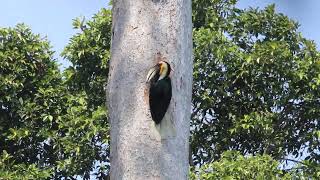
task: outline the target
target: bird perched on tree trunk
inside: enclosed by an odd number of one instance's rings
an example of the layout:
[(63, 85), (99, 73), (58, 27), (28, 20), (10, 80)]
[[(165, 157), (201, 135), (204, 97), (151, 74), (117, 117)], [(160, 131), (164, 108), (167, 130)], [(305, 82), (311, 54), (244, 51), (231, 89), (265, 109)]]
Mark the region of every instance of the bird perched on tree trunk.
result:
[(147, 84), (149, 81), (150, 85), (149, 94), (149, 102), (151, 114), (153, 121), (157, 124), (159, 124), (163, 118), (167, 110), (171, 100), (172, 92), (171, 80), (169, 76), (170, 72), (171, 72), (171, 68), (169, 63), (165, 61), (159, 61), (154, 67), (150, 69), (147, 75)]

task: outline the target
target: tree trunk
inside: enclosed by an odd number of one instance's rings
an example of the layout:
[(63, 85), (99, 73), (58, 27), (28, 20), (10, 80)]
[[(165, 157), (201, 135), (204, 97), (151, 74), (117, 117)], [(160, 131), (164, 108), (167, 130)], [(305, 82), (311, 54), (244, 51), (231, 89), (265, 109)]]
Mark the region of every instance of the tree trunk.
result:
[[(189, 125), (191, 109), (192, 79), (192, 33), (191, 10), (191, 0), (113, 0), (113, 18), (112, 41), (110, 69), (107, 91), (107, 98), (111, 127), (111, 179), (141, 180), (166, 179), (180, 180), (188, 178), (189, 167), (188, 163), (189, 133)], [(157, 129), (150, 115), (148, 96), (148, 84), (145, 83), (148, 70), (157, 63), (161, 59), (170, 63), (174, 70), (171, 75), (172, 85), (172, 98), (167, 112), (163, 121), (168, 123), (161, 124), (161, 132)], [(162, 131), (167, 131), (171, 132), (163, 136)]]

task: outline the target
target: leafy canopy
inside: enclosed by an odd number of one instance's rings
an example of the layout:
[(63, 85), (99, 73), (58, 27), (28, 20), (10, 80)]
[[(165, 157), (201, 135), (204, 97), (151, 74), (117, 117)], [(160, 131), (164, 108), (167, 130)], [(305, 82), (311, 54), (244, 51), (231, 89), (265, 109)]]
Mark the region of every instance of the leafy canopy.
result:
[[(298, 24), (282, 14), (276, 13), (273, 4), (262, 10), (250, 8), (243, 11), (235, 7), (236, 1), (206, 1), (208, 8), (204, 8), (203, 14), (210, 14), (206, 16), (194, 12), (194, 19), (196, 26), (194, 30), (194, 69), (193, 108), (191, 128), (192, 133), (191, 146), (194, 163), (202, 165), (220, 159), (224, 151), (235, 150), (244, 155), (262, 155), (266, 154), (278, 161), (294, 156), (313, 163), (308, 168), (319, 164), (319, 119), (320, 67), (319, 54), (313, 41), (305, 39), (298, 31)], [(319, 178), (319, 170), (311, 172)], [(199, 8), (199, 4), (194, 4), (194, 7)], [(296, 167), (301, 170), (306, 168)]]
[[(0, 28), (0, 133), (0, 177), (6, 179), (45, 179), (49, 177), (57, 179), (64, 177), (68, 177), (72, 178), (76, 175), (80, 175), (88, 179), (90, 174), (94, 169), (98, 176), (104, 176), (103, 173), (108, 164), (108, 125), (106, 121), (106, 112), (104, 106), (96, 106), (92, 110), (89, 99), (84, 90), (78, 91), (78, 93), (70, 93), (68, 83), (68, 77), (63, 77), (58, 68), (57, 64), (52, 57), (53, 52), (50, 48), (48, 41), (32, 33), (30, 29), (23, 24), (19, 24), (14, 28)], [(100, 162), (98, 167), (94, 166), (98, 162)]]

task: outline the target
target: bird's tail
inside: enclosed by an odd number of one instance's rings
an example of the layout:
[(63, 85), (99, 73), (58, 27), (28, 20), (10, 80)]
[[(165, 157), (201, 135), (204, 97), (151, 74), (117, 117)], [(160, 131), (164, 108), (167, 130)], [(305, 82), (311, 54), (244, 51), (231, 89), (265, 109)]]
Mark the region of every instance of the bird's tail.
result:
[(167, 118), (165, 117), (160, 123), (157, 128), (160, 133), (161, 139), (166, 139), (171, 138), (176, 136), (175, 124), (169, 119), (171, 118)]

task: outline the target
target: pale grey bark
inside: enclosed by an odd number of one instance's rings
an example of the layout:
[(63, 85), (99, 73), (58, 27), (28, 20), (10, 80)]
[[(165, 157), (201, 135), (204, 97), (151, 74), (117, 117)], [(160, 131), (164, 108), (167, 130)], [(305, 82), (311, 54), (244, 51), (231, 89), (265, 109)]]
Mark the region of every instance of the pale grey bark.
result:
[[(192, 33), (191, 10), (191, 0), (113, 0), (113, 28), (110, 69), (107, 91), (107, 98), (111, 127), (111, 179), (139, 180), (168, 179), (176, 180), (187, 179), (189, 168), (188, 162), (189, 134), (189, 125), (191, 109), (192, 67)], [(156, 128), (149, 112), (148, 95), (148, 86), (145, 82), (147, 72), (160, 59), (166, 59), (174, 69), (171, 76), (173, 89), (171, 102), (165, 120), (170, 123), (174, 132), (167, 136), (163, 136), (160, 132), (169, 125), (161, 125), (161, 131)]]

